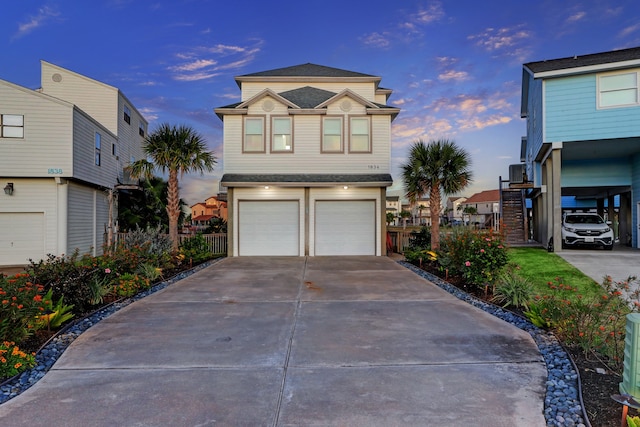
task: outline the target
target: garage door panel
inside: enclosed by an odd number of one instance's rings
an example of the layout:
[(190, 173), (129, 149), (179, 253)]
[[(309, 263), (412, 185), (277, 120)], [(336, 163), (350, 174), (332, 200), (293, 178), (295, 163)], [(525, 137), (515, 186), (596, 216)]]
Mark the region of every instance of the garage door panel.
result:
[(30, 258), (37, 260), (44, 258), (44, 213), (32, 212), (27, 213), (0, 213), (0, 265), (21, 265), (28, 264)]
[(316, 201), (315, 206), (315, 255), (321, 256), (326, 255), (376, 255), (376, 226), (375, 203), (374, 199), (365, 201)]
[(300, 239), (299, 234), (299, 200), (288, 200), (286, 201), (239, 201), (238, 215), (239, 219), (239, 256), (299, 256)]

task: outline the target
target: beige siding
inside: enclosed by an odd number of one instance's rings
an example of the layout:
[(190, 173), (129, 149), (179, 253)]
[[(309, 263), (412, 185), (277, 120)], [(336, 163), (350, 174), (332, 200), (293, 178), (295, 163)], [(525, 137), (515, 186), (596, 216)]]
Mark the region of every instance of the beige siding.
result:
[(7, 82), (0, 81), (0, 114), (15, 114), (24, 116), (24, 139), (0, 138), (0, 176), (33, 177), (71, 176), (73, 172), (72, 167), (72, 132), (73, 108), (70, 104), (62, 102)]
[(103, 234), (107, 221), (107, 210), (106, 194), (102, 191), (87, 187), (74, 184), (69, 184), (68, 233), (68, 249), (70, 252), (78, 249), (81, 254), (90, 253), (96, 255), (102, 253)]
[(368, 100), (375, 101), (375, 84), (366, 82), (357, 83), (339, 82), (265, 82), (242, 82), (242, 90), (241, 101), (245, 101), (253, 97), (267, 88), (271, 89), (273, 92), (278, 93), (308, 86), (336, 93), (337, 94), (346, 89), (348, 89)]
[[(12, 196), (4, 196), (0, 205), (0, 213), (19, 213), (42, 214), (44, 221), (43, 225), (44, 241), (42, 245), (34, 245), (29, 257), (37, 261), (45, 254), (58, 254), (57, 235), (57, 213), (58, 203), (63, 203), (56, 198), (56, 184), (53, 178), (35, 179), (21, 179), (11, 178), (14, 185), (14, 192)], [(0, 228), (14, 227), (14, 223), (3, 223), (11, 218), (15, 219), (15, 215), (0, 216)], [(9, 262), (5, 259), (0, 259), (0, 265), (14, 264), (14, 262)], [(10, 242), (2, 241), (0, 245), (10, 245)], [(24, 259), (24, 264), (28, 263), (28, 259)]]
[(41, 85), (43, 93), (47, 94), (74, 104), (101, 123), (115, 135), (118, 131), (117, 115), (118, 107), (118, 89), (100, 82), (46, 62), (41, 61)]
[[(145, 137), (149, 132), (147, 121), (123, 95), (119, 93), (118, 100), (118, 158), (118, 168), (121, 170), (130, 164), (132, 157), (134, 161), (144, 158), (144, 154), (142, 148), (145, 138), (139, 134), (139, 124), (143, 123), (145, 130)], [(124, 120), (124, 108), (125, 104), (130, 109), (131, 117), (130, 124)]]
[[(295, 115), (294, 120), (294, 128), (293, 153), (270, 153), (268, 149), (265, 154), (242, 153), (242, 116), (226, 116), (224, 122), (224, 159), (225, 173), (386, 173), (390, 173), (390, 116), (371, 116), (372, 153), (349, 153), (347, 148), (344, 153), (335, 154), (320, 153), (321, 137), (321, 116)], [(348, 130), (347, 120), (349, 116), (342, 112), (345, 118), (344, 132), (346, 137)], [(267, 147), (269, 147), (269, 134), (270, 130), (267, 126)], [(348, 138), (345, 138), (345, 145), (348, 145)], [(270, 123), (267, 116), (266, 124)]]
[[(89, 119), (80, 112), (76, 111), (76, 120), (74, 120), (74, 177), (79, 179), (106, 187), (112, 187), (117, 183), (116, 179), (118, 175), (118, 166), (116, 158), (112, 153), (112, 145), (116, 143), (115, 137), (96, 123)], [(101, 135), (101, 144), (100, 165), (95, 165), (95, 136), (97, 132)]]

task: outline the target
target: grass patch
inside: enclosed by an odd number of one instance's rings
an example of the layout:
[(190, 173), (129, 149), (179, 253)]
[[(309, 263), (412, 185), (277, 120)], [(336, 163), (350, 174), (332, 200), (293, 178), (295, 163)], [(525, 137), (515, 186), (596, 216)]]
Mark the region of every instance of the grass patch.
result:
[(549, 252), (543, 248), (535, 248), (527, 247), (525, 248), (509, 248), (508, 253), (510, 262), (514, 263), (520, 267), (518, 274), (528, 280), (534, 286), (534, 294), (545, 295), (550, 293), (547, 283), (555, 281), (558, 277), (563, 282), (577, 288), (579, 293), (584, 295), (595, 296), (602, 294), (603, 290), (601, 286), (591, 278), (587, 276), (556, 254)]

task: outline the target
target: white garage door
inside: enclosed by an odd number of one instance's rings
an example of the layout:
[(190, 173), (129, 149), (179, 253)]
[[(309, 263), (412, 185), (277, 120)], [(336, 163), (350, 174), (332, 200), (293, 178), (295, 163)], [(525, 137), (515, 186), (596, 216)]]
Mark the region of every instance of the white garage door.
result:
[(376, 255), (375, 239), (376, 229), (375, 201), (316, 201), (315, 208), (315, 255)]
[(0, 265), (25, 265), (29, 263), (30, 257), (36, 261), (45, 258), (44, 249), (44, 213), (0, 213)]
[(299, 256), (299, 211), (299, 200), (291, 201), (239, 201), (239, 225), (238, 229), (239, 235), (239, 256)]

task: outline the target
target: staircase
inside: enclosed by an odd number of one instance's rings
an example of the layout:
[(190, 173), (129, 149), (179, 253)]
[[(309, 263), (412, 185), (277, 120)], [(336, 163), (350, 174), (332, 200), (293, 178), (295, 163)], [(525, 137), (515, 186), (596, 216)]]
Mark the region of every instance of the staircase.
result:
[(502, 213), (502, 225), (506, 238), (507, 244), (522, 243), (527, 242), (527, 230), (526, 213), (524, 195), (524, 191), (520, 189), (503, 189), (501, 193)]

